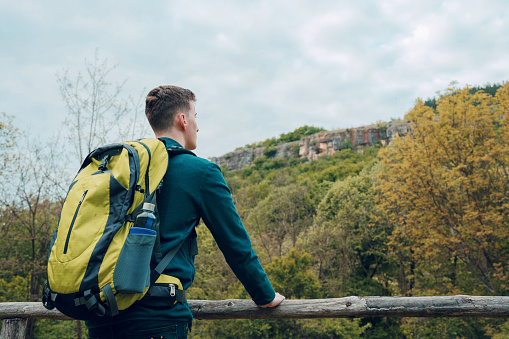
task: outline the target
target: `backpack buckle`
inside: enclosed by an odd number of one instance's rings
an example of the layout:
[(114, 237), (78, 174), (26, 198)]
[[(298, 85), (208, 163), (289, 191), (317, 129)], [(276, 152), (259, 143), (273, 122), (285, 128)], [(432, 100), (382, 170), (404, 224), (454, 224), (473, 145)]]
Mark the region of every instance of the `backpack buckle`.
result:
[(55, 306), (53, 302), (56, 298), (56, 294), (54, 293), (50, 290), (48, 281), (46, 280), (44, 284), (43, 290), (42, 303), (45, 308), (49, 310), (51, 310), (55, 308)]

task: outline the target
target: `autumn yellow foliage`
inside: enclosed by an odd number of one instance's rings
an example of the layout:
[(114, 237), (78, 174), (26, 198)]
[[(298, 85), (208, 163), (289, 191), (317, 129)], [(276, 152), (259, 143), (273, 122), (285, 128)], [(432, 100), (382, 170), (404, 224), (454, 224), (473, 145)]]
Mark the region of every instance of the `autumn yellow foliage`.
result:
[[(459, 90), (452, 88), (442, 95), (435, 110), (420, 101), (407, 114), (405, 119), (411, 122), (412, 132), (404, 137), (395, 139), (393, 145), (380, 152), (382, 168), (380, 191), (382, 209), (388, 211), (395, 228), (392, 237), (392, 244), (398, 252), (409, 257), (412, 264), (405, 271), (409, 280), (423, 285), (427, 281), (437, 293), (485, 293), (505, 295), (509, 285), (509, 84), (505, 84), (494, 96), (479, 91), (472, 94), (468, 87)], [(457, 290), (459, 286), (469, 291)]]

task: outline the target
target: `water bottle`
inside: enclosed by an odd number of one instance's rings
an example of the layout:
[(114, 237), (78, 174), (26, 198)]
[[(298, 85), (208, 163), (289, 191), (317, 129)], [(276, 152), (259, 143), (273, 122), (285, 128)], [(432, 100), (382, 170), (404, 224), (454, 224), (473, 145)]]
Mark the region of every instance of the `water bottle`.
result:
[(150, 203), (144, 203), (142, 209), (136, 218), (135, 224), (131, 227), (118, 259), (113, 276), (114, 285), (117, 292), (130, 293), (142, 293), (146, 287), (150, 285), (150, 263), (157, 235), (156, 231), (152, 229), (156, 220), (155, 211), (155, 205)]
[(153, 229), (152, 228), (156, 220), (156, 217), (154, 212), (155, 208), (155, 205), (151, 203), (144, 203), (142, 209), (142, 211), (137, 215), (136, 220), (136, 227), (149, 229)]

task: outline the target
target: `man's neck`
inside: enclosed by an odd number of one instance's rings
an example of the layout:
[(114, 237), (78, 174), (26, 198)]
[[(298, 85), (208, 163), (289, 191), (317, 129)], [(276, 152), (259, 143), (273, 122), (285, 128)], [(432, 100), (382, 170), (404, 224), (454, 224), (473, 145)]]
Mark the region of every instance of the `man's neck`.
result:
[(185, 148), (185, 141), (184, 136), (179, 133), (165, 132), (161, 132), (159, 133), (155, 133), (156, 138), (166, 137), (174, 140), (177, 142)]

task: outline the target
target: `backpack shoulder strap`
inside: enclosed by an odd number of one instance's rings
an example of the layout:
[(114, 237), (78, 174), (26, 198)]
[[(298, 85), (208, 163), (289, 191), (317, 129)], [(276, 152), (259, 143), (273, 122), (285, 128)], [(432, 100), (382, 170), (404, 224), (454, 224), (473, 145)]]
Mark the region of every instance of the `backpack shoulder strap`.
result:
[(153, 271), (157, 273), (155, 278), (153, 282), (152, 283), (156, 281), (159, 275), (161, 275), (164, 270), (171, 261), (183, 244), (187, 238), (182, 241), (176, 246), (167, 253), (162, 259), (159, 264), (155, 267)]
[[(160, 262), (153, 270), (151, 276), (151, 286), (162, 273), (167, 266), (172, 260), (187, 238), (186, 238), (172, 249), (162, 258)], [(195, 156), (197, 155), (195, 153), (182, 147), (183, 146), (174, 145), (167, 147), (169, 157), (175, 156), (181, 154), (187, 154)], [(160, 238), (159, 229), (157, 229), (157, 235), (155, 247), (156, 258), (158, 253), (160, 253)], [(165, 139), (158, 139), (162, 142), (166, 145)], [(157, 223), (157, 228), (159, 226)]]

